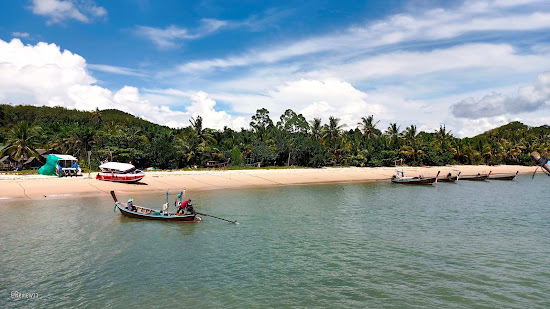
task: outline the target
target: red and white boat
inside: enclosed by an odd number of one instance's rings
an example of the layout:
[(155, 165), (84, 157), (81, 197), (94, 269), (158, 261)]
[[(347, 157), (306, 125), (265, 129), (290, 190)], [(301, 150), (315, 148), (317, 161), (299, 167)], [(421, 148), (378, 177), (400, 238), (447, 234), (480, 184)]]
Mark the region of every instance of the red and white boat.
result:
[(96, 179), (108, 181), (119, 182), (136, 182), (141, 180), (145, 175), (143, 171), (136, 169), (134, 165), (125, 163), (113, 162), (108, 162), (99, 166), (101, 172), (97, 174)]

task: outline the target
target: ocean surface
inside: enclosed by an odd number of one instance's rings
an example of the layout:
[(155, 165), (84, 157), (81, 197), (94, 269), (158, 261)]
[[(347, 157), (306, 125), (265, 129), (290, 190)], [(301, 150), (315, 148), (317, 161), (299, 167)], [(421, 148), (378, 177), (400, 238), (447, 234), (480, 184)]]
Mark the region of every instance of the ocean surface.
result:
[[(200, 223), (166, 223), (127, 218), (113, 212), (113, 202), (108, 193), (99, 196), (39, 201), (0, 201), (0, 308), (381, 308), (550, 308), (550, 178), (540, 174), (532, 180), (530, 176), (520, 176), (514, 181), (441, 183), (435, 186), (410, 186), (385, 183), (356, 183), (194, 192), (186, 192), (198, 211), (238, 221), (238, 225), (207, 217)], [(160, 208), (164, 200), (164, 193), (140, 195), (118, 192), (119, 200), (134, 198), (134, 204)]]

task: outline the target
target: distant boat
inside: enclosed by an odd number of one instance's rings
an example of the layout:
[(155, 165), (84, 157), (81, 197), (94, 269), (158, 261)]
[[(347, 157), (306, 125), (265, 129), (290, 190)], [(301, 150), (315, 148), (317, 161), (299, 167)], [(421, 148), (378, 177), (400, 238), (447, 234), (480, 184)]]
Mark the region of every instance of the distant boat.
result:
[(484, 181), (488, 179), (491, 173), (491, 171), (488, 173), (490, 174), (482, 175), (479, 173), (476, 175), (469, 175), (460, 177), (461, 180), (476, 181)]
[(113, 162), (108, 162), (99, 166), (101, 172), (97, 174), (96, 179), (100, 180), (118, 182), (125, 182), (129, 183), (136, 182), (140, 181), (145, 175), (143, 171), (136, 169), (134, 165), (125, 163)]
[(518, 170), (515, 174), (511, 175), (493, 175), (487, 178), (490, 180), (514, 180), (517, 175), (519, 172)]
[(125, 216), (134, 218), (150, 220), (155, 220), (175, 222), (198, 222), (203, 221), (201, 217), (197, 216), (197, 213), (193, 211), (190, 213), (179, 215), (175, 213), (163, 213), (157, 210), (135, 205), (132, 206), (136, 209), (134, 211), (127, 209), (127, 204), (119, 203), (114, 191), (110, 191), (111, 194), (115, 203), (115, 209), (118, 208), (121, 214)]
[(455, 182), (459, 179), (461, 172), (459, 172), (456, 176), (452, 176), (450, 172), (445, 178), (440, 178), (439, 177), (438, 182)]
[(392, 183), (406, 184), (425, 185), (430, 185), (437, 182), (438, 177), (440, 173), (440, 171), (439, 170), (436, 176), (437, 177), (404, 177), (404, 172), (398, 170), (398, 174), (401, 173), (401, 176), (397, 175), (395, 175), (391, 178)]

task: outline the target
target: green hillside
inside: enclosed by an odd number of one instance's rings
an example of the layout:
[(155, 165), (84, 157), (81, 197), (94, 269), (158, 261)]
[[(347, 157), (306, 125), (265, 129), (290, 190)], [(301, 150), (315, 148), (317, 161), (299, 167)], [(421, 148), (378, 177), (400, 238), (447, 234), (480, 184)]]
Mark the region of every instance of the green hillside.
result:
[(319, 119), (308, 120), (289, 109), (278, 120), (272, 120), (267, 110), (261, 109), (252, 117), (249, 130), (234, 131), (230, 129), (218, 130), (203, 128), (201, 116), (191, 120), (186, 128), (174, 129), (149, 122), (118, 110), (98, 110), (91, 112), (72, 110), (60, 107), (47, 107), (0, 105), (0, 144), (22, 145), (31, 149), (44, 148), (51, 152), (75, 155), (86, 164), (87, 151), (92, 151), (92, 166), (97, 166), (99, 162), (105, 159), (123, 162), (131, 162), (139, 167), (180, 168), (192, 166), (204, 167), (208, 161), (225, 162), (229, 160), (234, 167), (260, 162), (264, 165), (283, 166), (287, 164), (314, 167), (330, 165), (359, 166), (392, 166), (396, 160), (402, 159), (409, 165), (482, 164), (532, 164), (529, 153), (535, 150), (546, 155), (550, 150), (550, 126), (533, 127), (515, 121), (471, 138), (456, 138), (443, 126), (434, 132), (418, 132), (414, 124), (403, 128), (392, 122), (386, 130), (378, 128), (373, 116), (365, 116), (355, 129), (343, 130), (339, 118), (328, 116), (328, 124), (322, 125)]

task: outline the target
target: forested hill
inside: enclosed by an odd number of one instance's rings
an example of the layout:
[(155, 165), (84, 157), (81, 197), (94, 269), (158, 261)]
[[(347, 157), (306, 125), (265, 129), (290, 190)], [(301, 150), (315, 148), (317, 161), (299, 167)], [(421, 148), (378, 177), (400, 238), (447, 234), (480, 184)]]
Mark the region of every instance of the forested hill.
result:
[(356, 128), (345, 130), (337, 117), (327, 116), (328, 124), (322, 125), (320, 119), (307, 119), (289, 109), (278, 119), (271, 119), (269, 111), (261, 109), (251, 118), (250, 129), (232, 130), (228, 128), (219, 131), (202, 127), (202, 117), (192, 118), (188, 127), (173, 129), (144, 120), (118, 110), (107, 110), (88, 112), (55, 107), (47, 107), (0, 105), (0, 144), (15, 145), (23, 150), (44, 148), (56, 153), (72, 154), (85, 161), (87, 151), (92, 151), (92, 166), (112, 155), (114, 161), (131, 162), (140, 167), (177, 168), (192, 166), (204, 166), (207, 161), (230, 162), (234, 167), (262, 161), (262, 165), (297, 165), (314, 167), (332, 165), (357, 166), (392, 166), (396, 160), (403, 159), (407, 165), (480, 164), (532, 164), (529, 153), (535, 150), (546, 155), (550, 150), (550, 126), (530, 127), (518, 122), (513, 122), (471, 138), (457, 138), (443, 126), (433, 132), (418, 132), (416, 126), (392, 123), (386, 128), (379, 128), (378, 123), (372, 115), (365, 115)]

